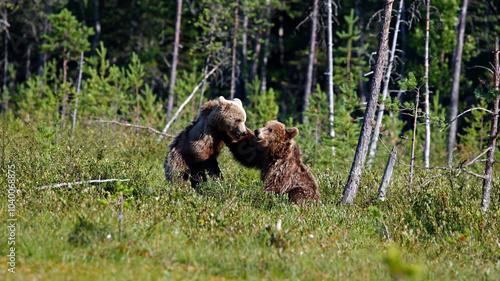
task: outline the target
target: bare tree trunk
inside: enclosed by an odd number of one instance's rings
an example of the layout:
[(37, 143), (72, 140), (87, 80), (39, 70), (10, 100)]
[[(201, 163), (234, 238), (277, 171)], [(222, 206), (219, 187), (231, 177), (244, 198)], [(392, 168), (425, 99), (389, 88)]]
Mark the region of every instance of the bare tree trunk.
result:
[(28, 80), (31, 76), (31, 53), (32, 47), (31, 42), (28, 42), (27, 45), (27, 49), (26, 54), (27, 52), (26, 68), (25, 79)]
[[(9, 64), (8, 55), (8, 29), (9, 28), (5, 27), (4, 32), (4, 63), (2, 92), (2, 96), (1, 103), (4, 111), (7, 112), (8, 110), (8, 106), (9, 94), (7, 85), (8, 81), (8, 62)], [(3, 17), (4, 24), (7, 24), (7, 15), (6, 6), (4, 2)]]
[[(459, 92), (461, 68), (461, 64), (463, 47), (465, 30), (466, 16), (467, 12), (468, 0), (463, 0), (459, 22), (459, 32), (457, 38), (457, 44), (454, 55), (453, 68), (453, 78), (451, 94), (450, 111), (450, 120), (455, 120), (457, 116), (458, 112)], [(452, 168), (453, 156), (453, 152), (456, 143), (457, 125), (456, 121), (450, 124), (447, 149), (448, 155), (448, 166)]]
[(188, 97), (179, 107), (176, 112), (169, 121), (164, 128), (159, 137), (157, 140), (159, 142), (166, 133), (172, 124), (178, 116), (182, 110), (192, 98), (197, 91), (206, 81), (218, 68), (220, 65), (220, 63), (214, 67), (211, 71), (206, 74), (203, 78), (193, 90), (191, 94)]
[(182, 5), (183, 0), (177, 0), (177, 9), (176, 20), (175, 31), (173, 51), (173, 57), (172, 61), (170, 77), (169, 82), (169, 94), (167, 104), (167, 118), (170, 118), (173, 110), (174, 100), (175, 85), (176, 75), (176, 70), (178, 62), (179, 45), (179, 41), (181, 29)]
[(101, 28), (99, 12), (99, 0), (94, 0), (94, 19), (95, 35), (92, 42), (91, 51), (91, 56), (94, 56), (96, 53), (96, 49), (99, 42), (100, 37), (101, 33)]
[(430, 4), (431, 0), (427, 0), (426, 7), (426, 20), (425, 43), (424, 68), (424, 78), (425, 82), (424, 87), (424, 100), (425, 122), (425, 136), (424, 159), (424, 164), (427, 169), (430, 165), (429, 160), (430, 155), (431, 133), (430, 125), (430, 121), (429, 94), (430, 96), (429, 89), (429, 85), (428, 81), (429, 77), (429, 40), (430, 18)]
[(377, 52), (377, 56), (371, 90), (370, 98), (367, 105), (362, 128), (360, 134), (356, 151), (350, 173), (344, 191), (343, 190), (342, 204), (349, 203), (353, 203), (357, 193), (360, 179), (365, 163), (372, 129), (372, 125), (381, 85), (386, 58), (386, 54), (388, 47), (388, 37), (389, 33), (393, 0), (386, 0), (384, 6), (383, 20), (379, 38), (379, 43)]
[[(328, 18), (327, 22), (328, 28), (327, 26), (328, 38), (328, 92), (329, 114), (329, 134), (332, 138), (335, 137), (334, 122), (334, 101), (333, 78), (333, 43), (332, 28), (333, 30), (332, 23), (332, 0), (328, 0)], [(334, 148), (332, 145), (332, 151)]]
[(498, 93), (500, 89), (500, 76), (499, 53), (500, 52), (499, 45), (499, 39), (497, 36), (495, 39), (494, 62), (493, 64), (494, 68), (494, 79), (495, 89), (497, 92), (497, 96), (494, 103), (492, 121), (489, 141), (488, 148), (490, 148), (487, 154), (487, 158), (484, 175), (487, 177), (484, 179), (483, 184), (481, 211), (486, 212), (489, 206), (490, 202), (491, 189), (493, 178), (493, 168), (495, 161), (495, 155), (496, 141), (498, 137), (499, 132), (498, 127), (498, 120), (500, 96)]
[(77, 109), (78, 105), (78, 101), (81, 83), (82, 77), (82, 71), (84, 60), (83, 61), (84, 55), (83, 51), (82, 53), (81, 51), (80, 64), (78, 79), (76, 93), (75, 102), (75, 106), (73, 114), (72, 124), (72, 128), (71, 139), (73, 139), (76, 125)]
[(248, 82), (248, 73), (247, 69), (248, 53), (248, 14), (247, 10), (243, 9), (243, 24), (242, 45), (242, 57), (241, 61), (242, 65), (241, 77), (242, 77), (241, 85), (240, 90), (241, 88), (241, 99), (244, 103), (246, 99), (246, 85)]
[(400, 3), (398, 11), (396, 24), (395, 26), (393, 38), (392, 45), (390, 52), (390, 57), (387, 68), (386, 73), (384, 77), (384, 86), (382, 94), (382, 102), (379, 106), (377, 118), (370, 146), (369, 154), (368, 159), (368, 166), (371, 167), (375, 156), (380, 132), (380, 128), (382, 123), (385, 107), (384, 103), (388, 95), (389, 91), (389, 86), (392, 69), (393, 64), (395, 55), (396, 48), (401, 17), (403, 5), (404, 0), (400, 0)]
[(308, 120), (304, 113), (308, 109), (309, 103), (309, 98), (311, 94), (312, 83), (313, 77), (313, 70), (315, 53), (316, 37), (317, 28), (318, 14), (318, 0), (314, 0), (313, 5), (313, 10), (311, 16), (311, 31), (310, 44), (307, 69), (306, 80), (305, 90), (303, 100), (303, 121)]
[(239, 20), (238, 11), (239, 5), (239, 1), (236, 1), (235, 14), (234, 32), (233, 34), (232, 55), (232, 59), (231, 78), (230, 95), (230, 99), (233, 99), (235, 95), (236, 87), (236, 58), (237, 40), (238, 24)]
[[(62, 129), (65, 129), (65, 120), (67, 109), (68, 94), (66, 90), (64, 90), (64, 94), (62, 104), (62, 112), (61, 121)], [(63, 51), (63, 78), (62, 82), (64, 85), (67, 81), (67, 71), (68, 55), (66, 47), (65, 47)]]
[[(253, 83), (256, 75), (257, 75), (258, 66), (261, 48), (261, 45), (260, 40), (262, 36), (262, 28), (259, 28), (258, 32), (255, 35), (254, 44), (253, 57), (251, 69), (249, 79), (250, 83)], [(259, 19), (262, 20), (263, 18), (263, 14), (260, 14), (260, 15)]]
[(386, 196), (388, 186), (389, 186), (393, 171), (394, 165), (396, 161), (396, 157), (397, 153), (395, 147), (393, 147), (389, 156), (386, 166), (381, 184), (379, 188), (379, 200), (381, 201), (385, 201), (385, 194)]
[(270, 0), (267, 0), (266, 3), (267, 6), (266, 11), (267, 23), (266, 32), (266, 36), (264, 44), (263, 56), (263, 60), (261, 66), (261, 86), (260, 93), (264, 93), (267, 89), (267, 77), (266, 70), (268, 61), (269, 53), (269, 44), (271, 29), (271, 23)]
[(412, 144), (411, 155), (410, 164), (410, 168), (409, 183), (412, 184), (413, 180), (414, 162), (415, 158), (415, 154), (416, 134), (417, 129), (418, 109), (420, 101), (420, 89), (417, 89), (415, 104), (414, 114), (413, 118), (413, 125)]

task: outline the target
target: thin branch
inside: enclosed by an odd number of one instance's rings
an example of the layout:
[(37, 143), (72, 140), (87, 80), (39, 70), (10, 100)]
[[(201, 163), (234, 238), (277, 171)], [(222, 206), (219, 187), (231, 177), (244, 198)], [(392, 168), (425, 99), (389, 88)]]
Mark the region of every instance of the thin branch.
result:
[(478, 107), (474, 107), (476, 108), (471, 108), (465, 111), (460, 114), (455, 118), (452, 120), (448, 122), (447, 126), (446, 126), (442, 129), (439, 131), (441, 132), (447, 128), (448, 126), (449, 125), (458, 119), (458, 118), (466, 113), (467, 113), (474, 110), (482, 110), (487, 112), (493, 115), (493, 112), (487, 109)]
[(162, 137), (168, 130), (173, 122), (178, 116), (182, 110), (193, 97), (194, 95), (197, 91), (205, 82), (218, 68), (224, 61), (222, 61), (214, 67), (210, 72), (206, 74), (203, 78), (194, 89), (192, 92), (188, 97), (181, 105), (178, 109), (177, 111), (167, 124), (161, 133), (157, 141), (161, 141)]
[(162, 136), (171, 137), (176, 137), (174, 136), (169, 134), (163, 133), (155, 129), (150, 127), (132, 124), (127, 123), (123, 123), (113, 120), (110, 121), (106, 120), (97, 120), (92, 123), (107, 123), (116, 124), (127, 127), (130, 127), (142, 129), (146, 129), (152, 132), (153, 133), (158, 134)]
[(130, 179), (107, 179), (105, 180), (96, 180), (82, 181), (70, 183), (61, 183), (53, 185), (44, 186), (40, 187), (36, 187), (36, 189), (42, 190), (46, 189), (55, 188), (66, 186), (68, 186), (70, 189), (72, 185), (88, 184), (95, 183), (115, 182), (121, 182), (130, 181)]
[(466, 67), (467, 70), (476, 68), (480, 68), (484, 69), (488, 71), (492, 74), (494, 74), (493, 70), (490, 69), (486, 67), (478, 65), (474, 65), (476, 66)]
[(465, 167), (469, 166), (469, 165), (473, 164), (478, 161), (479, 158), (485, 154), (490, 150), (493, 148), (489, 147), (487, 149), (482, 152), (482, 153), (477, 156), (471, 161), (464, 166)]

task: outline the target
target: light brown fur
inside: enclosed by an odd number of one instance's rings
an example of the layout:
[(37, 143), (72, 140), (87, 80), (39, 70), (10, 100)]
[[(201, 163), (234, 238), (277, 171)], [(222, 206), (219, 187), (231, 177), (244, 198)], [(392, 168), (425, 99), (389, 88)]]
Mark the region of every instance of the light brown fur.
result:
[(284, 124), (277, 121), (268, 121), (264, 127), (256, 130), (255, 133), (258, 143), (264, 148), (263, 153), (263, 160), (261, 174), (261, 179), (265, 184), (265, 190), (269, 192), (274, 192), (278, 194), (288, 194), (290, 200), (296, 203), (300, 204), (308, 200), (319, 201), (319, 192), (317, 184), (312, 174), (304, 164), (302, 163), (300, 149), (292, 138), (298, 135), (298, 128), (293, 128), (286, 130)]
[(206, 170), (213, 178), (221, 178), (222, 175), (217, 162), (217, 158), (223, 146), (224, 142), (236, 141), (242, 136), (247, 135), (247, 129), (245, 125), (246, 118), (246, 114), (239, 99), (229, 101), (220, 96), (219, 100), (213, 100), (206, 103), (201, 107), (199, 113), (193, 122), (184, 129), (174, 140), (170, 146), (170, 150), (164, 164), (166, 180), (172, 180), (175, 175), (180, 175), (186, 180), (190, 177), (192, 186), (195, 187), (201, 182), (206, 180)]

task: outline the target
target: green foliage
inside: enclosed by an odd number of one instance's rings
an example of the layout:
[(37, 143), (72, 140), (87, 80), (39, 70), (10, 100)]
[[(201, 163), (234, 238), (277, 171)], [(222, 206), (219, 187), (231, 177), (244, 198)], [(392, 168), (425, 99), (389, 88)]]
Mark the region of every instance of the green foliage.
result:
[(273, 88), (270, 88), (263, 92), (260, 92), (261, 85), (259, 80), (256, 77), (253, 83), (246, 84), (247, 88), (248, 98), (250, 102), (250, 105), (246, 107), (247, 117), (247, 127), (254, 128), (261, 127), (268, 121), (277, 119), (279, 110), (277, 103), (278, 98)]
[[(482, 110), (473, 110), (470, 117), (464, 117), (465, 121), (469, 126), (464, 127), (464, 133), (457, 133), (460, 138), (460, 152), (464, 154), (464, 158), (472, 159), (486, 148), (488, 143), (490, 127), (488, 120), (489, 114)], [(480, 100), (480, 101), (477, 107), (486, 109), (487, 105), (484, 100)]]
[(359, 107), (360, 100), (353, 89), (347, 89), (348, 84), (344, 84), (343, 90), (342, 94), (337, 95), (335, 102), (335, 121), (334, 126), (336, 135), (333, 141), (333, 145), (336, 149), (336, 155), (335, 159), (342, 162), (342, 159), (351, 159), (354, 155), (361, 127), (361, 121), (356, 119), (356, 115), (360, 113)]
[(356, 24), (359, 18), (354, 16), (354, 10), (351, 10), (349, 16), (344, 16), (347, 26), (347, 31), (336, 32), (336, 34), (342, 42), (345, 42), (346, 46), (340, 46), (334, 50), (334, 63), (333, 76), (334, 86), (339, 88), (341, 94), (351, 94), (356, 91), (359, 81), (367, 81), (369, 80), (362, 75), (368, 70), (365, 59), (362, 55), (368, 47), (368, 43), (362, 46), (353, 47), (353, 42), (359, 40), (361, 32), (358, 28)]
[(390, 246), (387, 250), (386, 256), (384, 258), (384, 263), (386, 263), (393, 278), (399, 280), (403, 278), (407, 278), (418, 279), (422, 272), (421, 266), (417, 265), (409, 265), (405, 263), (402, 259), (400, 251), (394, 246)]
[(43, 39), (47, 40), (47, 43), (41, 46), (42, 51), (53, 51), (58, 50), (63, 52), (61, 55), (68, 59), (75, 59), (79, 57), (80, 52), (84, 52), (89, 50), (90, 44), (88, 41), (88, 37), (94, 35), (93, 28), (88, 28), (84, 26), (80, 26), (80, 24), (76, 18), (70, 11), (65, 8), (59, 13), (49, 15), (48, 18), (52, 26), (51, 32), (42, 36)]
[(413, 72), (409, 72), (408, 75), (408, 77), (405, 77), (403, 81), (398, 81), (398, 84), (400, 88), (404, 91), (411, 91), (416, 90), (418, 86), (416, 77), (415, 76)]
[[(320, 187), (321, 201), (318, 206), (300, 206), (290, 203), (285, 196), (264, 193), (258, 171), (240, 167), (225, 148), (218, 159), (225, 181), (208, 180), (197, 193), (186, 182), (165, 183), (162, 164), (167, 147), (156, 142), (156, 137), (133, 134), (113, 134), (111, 127), (86, 127), (86, 135), (76, 135), (73, 140), (61, 134), (55, 143), (54, 125), (33, 124), (28, 126), (18, 121), (10, 123), (1, 120), (6, 140), (15, 139), (15, 143), (1, 141), (6, 163), (16, 164), (16, 180), (23, 195), (16, 197), (16, 210), (20, 217), (33, 218), (16, 230), (16, 235), (23, 238), (20, 244), (16, 239), (16, 255), (23, 257), (18, 276), (30, 279), (67, 279), (69, 271), (74, 278), (113, 279), (195, 279), (206, 280), (223, 277), (227, 279), (343, 279), (371, 279), (382, 280), (412, 278), (454, 280), (498, 279), (500, 272), (498, 266), (500, 252), (497, 246), (500, 206), (492, 203), (487, 213), (483, 215), (479, 209), (481, 181), (464, 175), (440, 176), (423, 188), (410, 190), (406, 188), (405, 174), (407, 168), (396, 165), (386, 202), (377, 201), (376, 183), (363, 178), (354, 206), (340, 206), (336, 204), (341, 195), (349, 169), (345, 164), (327, 168), (310, 167)], [(63, 182), (94, 179), (131, 179), (125, 183), (84, 184), (41, 191), (35, 187)], [(373, 225), (380, 226), (378, 219), (384, 220), (392, 241), (374, 231)], [(123, 216), (120, 216), (118, 197), (121, 191), (125, 198)], [(40, 164), (47, 154), (53, 155), (51, 167)], [(500, 189), (494, 185), (491, 197), (498, 198)], [(0, 207), (7, 208), (4, 194), (0, 201)], [(120, 241), (120, 217), (123, 224), (123, 235)], [(0, 232), (0, 239), (7, 239), (8, 232)], [(1, 248), (0, 254), (7, 255), (7, 249)], [(7, 184), (4, 176), (0, 184)], [(480, 262), (480, 267), (469, 265)], [(372, 173), (377, 179), (381, 173)]]

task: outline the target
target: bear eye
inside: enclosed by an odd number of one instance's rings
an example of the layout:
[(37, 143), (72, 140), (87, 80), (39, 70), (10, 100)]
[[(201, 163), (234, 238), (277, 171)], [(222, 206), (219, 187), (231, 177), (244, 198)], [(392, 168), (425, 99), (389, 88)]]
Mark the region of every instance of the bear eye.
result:
[(271, 134), (272, 130), (270, 127), (268, 130)]
[(243, 122), (242, 121), (241, 119), (238, 119), (234, 122), (239, 123)]

